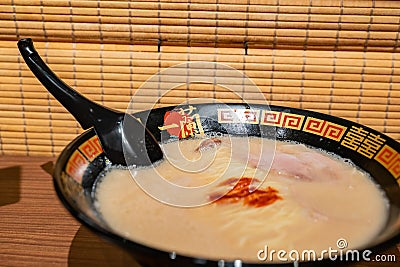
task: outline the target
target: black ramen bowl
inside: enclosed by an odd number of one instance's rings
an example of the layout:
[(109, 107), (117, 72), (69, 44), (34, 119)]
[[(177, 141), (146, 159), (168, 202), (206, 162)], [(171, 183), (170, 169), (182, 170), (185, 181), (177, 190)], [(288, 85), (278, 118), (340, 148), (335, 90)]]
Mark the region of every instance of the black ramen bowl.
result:
[[(390, 203), (388, 219), (378, 236), (364, 248), (377, 249), (399, 239), (400, 227), (400, 144), (387, 136), (372, 129), (350, 121), (319, 113), (297, 109), (275, 106), (238, 104), (194, 104), (184, 106), (155, 109), (134, 114), (137, 118), (142, 120), (158, 140), (169, 138), (187, 138), (198, 135), (206, 135), (211, 136), (223, 134), (271, 137), (280, 140), (299, 142), (312, 147), (320, 148), (351, 160), (356, 165), (370, 174), (375, 181), (384, 191)], [(94, 204), (93, 189), (99, 174), (110, 164), (103, 151), (94, 130), (90, 129), (78, 137), (65, 148), (57, 160), (53, 176), (56, 191), (63, 204), (79, 221), (103, 237), (121, 246), (129, 251), (138, 262), (144, 266), (257, 266), (257, 264), (243, 262), (239, 260), (232, 262), (202, 258), (195, 258), (177, 254), (172, 251), (161, 251), (126, 239), (114, 233), (101, 219), (97, 212)], [(169, 122), (164, 119), (167, 112), (177, 112), (191, 118), (191, 127), (177, 137), (171, 131), (166, 131)], [(235, 114), (239, 114), (243, 118), (239, 121), (235, 120)], [(368, 202), (364, 207), (368, 210)]]

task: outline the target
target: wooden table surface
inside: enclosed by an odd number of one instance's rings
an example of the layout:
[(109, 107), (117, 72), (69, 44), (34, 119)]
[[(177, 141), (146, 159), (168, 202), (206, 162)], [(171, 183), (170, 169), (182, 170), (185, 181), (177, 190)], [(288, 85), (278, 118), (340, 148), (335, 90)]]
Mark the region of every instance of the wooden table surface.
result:
[(139, 266), (124, 250), (101, 239), (79, 223), (69, 214), (58, 199), (53, 187), (51, 172), (55, 158), (47, 157), (7, 157), (0, 157), (0, 266), (129, 266)]
[[(91, 232), (74, 219), (61, 204), (55, 193), (50, 173), (56, 158), (48, 157), (36, 157), (2, 156), (0, 160), (0, 266), (129, 266), (136, 267), (140, 266), (124, 250), (103, 240)], [(374, 254), (395, 255), (397, 262), (358, 262), (338, 264), (342, 266), (400, 266), (400, 239), (397, 239), (385, 248), (379, 251), (374, 251)]]

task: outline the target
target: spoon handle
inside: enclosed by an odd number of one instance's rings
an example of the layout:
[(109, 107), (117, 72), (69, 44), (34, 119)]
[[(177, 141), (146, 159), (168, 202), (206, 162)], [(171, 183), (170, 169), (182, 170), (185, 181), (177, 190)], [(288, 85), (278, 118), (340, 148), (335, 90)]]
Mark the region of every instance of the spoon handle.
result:
[(63, 82), (46, 64), (41, 58), (35, 49), (31, 38), (18, 40), (18, 48), (26, 63), (32, 72), (49, 92), (71, 113), (80, 124), (84, 130), (94, 126), (96, 118), (108, 118), (112, 120), (121, 114), (117, 112), (102, 106), (88, 99)]

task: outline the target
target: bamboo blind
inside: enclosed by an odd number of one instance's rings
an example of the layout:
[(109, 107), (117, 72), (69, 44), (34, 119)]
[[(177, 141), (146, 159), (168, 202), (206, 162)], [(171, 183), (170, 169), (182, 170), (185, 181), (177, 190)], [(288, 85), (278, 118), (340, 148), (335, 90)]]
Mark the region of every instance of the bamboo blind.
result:
[[(133, 95), (142, 84), (156, 73), (181, 63), (206, 61), (224, 64), (243, 72), (258, 86), (269, 103), (318, 111), (356, 121), (381, 131), (400, 141), (400, 62), (399, 49), (400, 13), (400, 1), (324, 0), (196, 0), (192, 1), (174, 0), (117, 1), (103, 0), (0, 0), (0, 154), (56, 155), (82, 130), (74, 119), (40, 84), (27, 68), (16, 47), (17, 40), (26, 37), (32, 38), (39, 53), (55, 72), (67, 83), (89, 98), (109, 107), (124, 111)], [(215, 98), (226, 102), (235, 101), (235, 97), (222, 87), (188, 83), (169, 92), (158, 102), (159, 106), (179, 104), (190, 98)], [(154, 87), (136, 98), (135, 107), (140, 111), (161, 92), (155, 82)], [(257, 98), (257, 94), (244, 90), (248, 99)]]

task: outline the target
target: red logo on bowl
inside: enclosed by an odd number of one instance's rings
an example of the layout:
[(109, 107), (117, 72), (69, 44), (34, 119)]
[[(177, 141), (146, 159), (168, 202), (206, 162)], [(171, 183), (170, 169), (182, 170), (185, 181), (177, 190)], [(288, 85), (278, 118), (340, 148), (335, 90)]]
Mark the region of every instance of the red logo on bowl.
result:
[(186, 138), (200, 134), (204, 134), (204, 131), (202, 127), (200, 118), (199, 114), (195, 113), (196, 108), (189, 105), (187, 109), (181, 108), (166, 112), (164, 116), (164, 125), (158, 129), (165, 130), (172, 136), (180, 138)]

